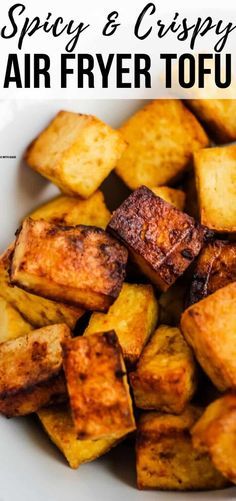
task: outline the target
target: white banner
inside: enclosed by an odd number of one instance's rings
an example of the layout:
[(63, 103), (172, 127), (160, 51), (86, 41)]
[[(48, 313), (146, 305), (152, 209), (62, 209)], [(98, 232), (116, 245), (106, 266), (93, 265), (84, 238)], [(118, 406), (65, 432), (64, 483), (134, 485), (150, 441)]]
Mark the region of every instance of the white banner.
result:
[(6, 0), (0, 3), (0, 99), (36, 98), (51, 99), (73, 98), (86, 99), (102, 99), (115, 98), (120, 99), (169, 97), (194, 98), (236, 98), (235, 80), (236, 72), (236, 23), (235, 8), (232, 10), (232, 1), (226, 0), (223, 5), (211, 0), (199, 0), (196, 7), (188, 0), (176, 2), (165, 0), (149, 2), (144, 0), (127, 1), (123, 0), (87, 0), (83, 2), (68, 0), (64, 2), (53, 0), (38, 3), (28, 0), (24, 0), (17, 2)]

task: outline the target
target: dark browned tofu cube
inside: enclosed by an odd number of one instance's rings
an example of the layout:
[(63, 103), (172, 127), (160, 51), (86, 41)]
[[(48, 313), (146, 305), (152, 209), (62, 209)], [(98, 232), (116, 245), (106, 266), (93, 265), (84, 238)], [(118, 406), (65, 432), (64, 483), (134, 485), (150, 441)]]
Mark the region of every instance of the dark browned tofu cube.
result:
[(70, 336), (70, 329), (64, 324), (56, 324), (33, 331), (26, 335), (6, 342), (0, 345), (0, 412), (8, 416), (25, 415), (36, 411), (43, 406), (56, 402), (65, 400), (67, 394), (65, 381), (62, 368), (62, 354), (61, 343)]
[(11, 266), (11, 282), (16, 285), (30, 292), (53, 300), (60, 301), (93, 310), (106, 311), (118, 296), (122, 286), (125, 274), (125, 268), (127, 260), (127, 250), (122, 245), (100, 228), (89, 226), (80, 225), (73, 227), (56, 225), (43, 220), (33, 220), (29, 218), (25, 220), (17, 238)]
[(183, 273), (200, 251), (207, 234), (207, 230), (202, 226), (195, 222), (194, 219), (163, 200), (146, 187), (142, 187), (133, 192), (114, 213), (108, 226), (108, 230), (118, 238), (126, 245), (130, 252), (132, 257), (145, 275), (163, 291), (167, 290)]
[(64, 366), (74, 425), (79, 439), (83, 439), (120, 438), (135, 429), (135, 423), (133, 415), (132, 405), (122, 353), (115, 331), (108, 332), (79, 337), (64, 343)]
[(138, 424), (137, 431), (136, 459), (137, 477), (137, 484), (140, 489), (174, 490), (173, 491), (218, 489), (224, 487), (228, 484), (227, 480), (215, 468), (206, 452), (199, 452), (194, 450), (191, 440), (190, 431), (192, 427), (202, 414), (202, 410), (198, 407), (189, 405), (182, 414), (178, 416), (156, 412), (151, 412), (143, 414)]
[(198, 258), (194, 272), (193, 280), (191, 285), (189, 297), (189, 304), (194, 304), (210, 294), (236, 280), (236, 243), (217, 240), (207, 244), (202, 250)]

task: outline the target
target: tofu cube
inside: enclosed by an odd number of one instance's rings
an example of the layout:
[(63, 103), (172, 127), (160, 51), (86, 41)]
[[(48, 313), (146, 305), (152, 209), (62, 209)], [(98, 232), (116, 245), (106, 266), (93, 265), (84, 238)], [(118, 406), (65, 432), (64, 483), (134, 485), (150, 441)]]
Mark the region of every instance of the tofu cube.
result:
[(45, 130), (40, 134), (30, 146), (26, 153), (26, 161), (30, 167), (54, 183), (65, 193), (71, 195), (78, 195), (83, 198), (87, 198), (95, 192), (103, 181), (114, 168), (117, 162), (124, 151), (126, 145), (119, 131), (114, 130), (99, 119), (93, 116), (74, 113), (66, 111), (60, 111)]
[(133, 259), (145, 275), (159, 288), (164, 291), (168, 289), (184, 272), (194, 259), (199, 253), (207, 235), (207, 230), (196, 222), (189, 216), (180, 211), (156, 195), (146, 187), (142, 186), (130, 195), (114, 213), (108, 225), (108, 230), (118, 238), (123, 244), (127, 246)]
[(32, 330), (32, 326), (26, 321), (24, 319), (17, 310), (14, 309), (10, 304), (0, 297), (0, 344), (11, 339), (14, 339), (23, 335), (28, 334)]
[(33, 331), (26, 335), (0, 344), (0, 412), (8, 417), (13, 416), (25, 415), (36, 411), (41, 407), (65, 399), (67, 395), (65, 381), (62, 369), (62, 352), (61, 343), (70, 336), (70, 329), (64, 324), (54, 324), (56, 325), (46, 327)]
[(58, 323), (65, 323), (72, 329), (74, 328), (76, 323), (80, 317), (84, 314), (84, 310), (80, 308), (49, 300), (29, 293), (17, 287), (10, 284), (9, 275), (8, 271), (9, 271), (11, 264), (11, 256), (15, 245), (11, 245), (7, 250), (0, 258), (0, 297), (4, 298), (9, 303), (22, 315), (24, 319), (35, 327), (35, 328)]
[(187, 403), (191, 400), (196, 388), (196, 375), (197, 371), (193, 355), (191, 350), (187, 344), (178, 328), (161, 325), (157, 329), (144, 349), (138, 363), (137, 369), (129, 375), (130, 382), (133, 389), (135, 403), (138, 408), (168, 412), (179, 414), (183, 411)]
[(181, 318), (181, 328), (186, 340), (193, 349), (198, 360), (203, 369), (219, 391), (224, 391), (231, 388), (236, 390), (236, 310), (235, 306), (236, 302), (236, 281), (218, 290), (204, 299), (189, 307), (183, 314)]
[(124, 283), (120, 295), (109, 309), (106, 314), (100, 313), (93, 313), (90, 319), (88, 326), (83, 335), (90, 335), (99, 332), (105, 332), (109, 330), (115, 330), (122, 350), (125, 362), (129, 367), (135, 364), (139, 358), (142, 350), (149, 337), (154, 330), (158, 319), (158, 304), (151, 285), (141, 285)]
[(212, 148), (200, 150), (194, 157), (194, 162), (198, 195), (200, 210), (201, 223), (207, 226), (217, 232), (226, 232), (231, 233), (236, 231), (236, 145)]
[(201, 409), (194, 406), (188, 406), (182, 414), (178, 416), (153, 412), (143, 414), (137, 428), (136, 460), (137, 476), (137, 482), (139, 489), (151, 489), (180, 491), (191, 490), (200, 490), (217, 489), (225, 487), (228, 482), (214, 467), (207, 453), (198, 452), (194, 450), (191, 440), (190, 430), (201, 414)]
[(192, 435), (193, 445), (197, 451), (206, 452), (208, 453), (215, 467), (230, 481), (236, 484), (236, 464), (235, 447), (236, 425), (236, 393), (226, 394), (209, 405), (203, 414), (194, 426), (192, 430)]
[(220, 240), (216, 240), (207, 244), (202, 250), (198, 258), (194, 271), (193, 279), (191, 284), (189, 296), (189, 304), (193, 304), (213, 293), (217, 290), (227, 285), (232, 282), (236, 281), (236, 243)]
[(135, 429), (135, 423), (133, 415), (132, 405), (122, 353), (115, 331), (109, 331), (88, 336), (79, 337), (64, 343), (64, 366), (73, 419), (78, 439), (86, 440), (119, 438), (126, 435)]
[(136, 189), (142, 185), (150, 187), (164, 185), (174, 181), (185, 172), (188, 165), (191, 162), (193, 153), (199, 149), (207, 146), (209, 142), (208, 138), (201, 125), (188, 109), (186, 108), (180, 100), (164, 99), (154, 101), (147, 105), (132, 116), (123, 124), (120, 130), (128, 146), (121, 157), (117, 164), (116, 172), (131, 189)]
[(184, 191), (177, 189), (171, 188), (167, 186), (158, 186), (160, 187), (155, 187), (151, 188), (154, 193), (161, 198), (167, 202), (173, 205), (178, 209), (183, 211), (184, 209), (185, 203), (185, 199), (186, 197)]
[(61, 195), (43, 205), (30, 214), (30, 217), (35, 220), (40, 219), (44, 219), (52, 223), (73, 226), (81, 224), (86, 225), (97, 226), (102, 228), (106, 227), (110, 219), (110, 213), (105, 204), (103, 193), (101, 191), (97, 191), (92, 196), (85, 200), (78, 198), (65, 196)]
[(113, 447), (117, 444), (117, 440), (112, 438), (108, 439), (90, 440), (78, 440), (71, 414), (70, 408), (65, 404), (58, 404), (58, 405), (40, 409), (37, 413), (39, 419), (45, 431), (53, 442), (67, 459), (70, 467), (74, 469), (78, 468), (81, 464), (92, 461), (109, 451)]
[(223, 143), (231, 142), (236, 140), (236, 125), (235, 121), (236, 107), (236, 99), (188, 99), (188, 105), (196, 116), (206, 125), (215, 141), (222, 144)]
[(11, 273), (11, 283), (31, 292), (56, 301), (68, 302), (70, 304), (87, 309), (106, 311), (116, 298), (120, 292), (124, 278), (127, 259), (127, 250), (114, 239), (107, 234), (101, 228), (80, 225), (73, 227), (56, 225), (43, 220), (32, 220), (28, 218), (23, 224), (17, 238), (12, 260)]

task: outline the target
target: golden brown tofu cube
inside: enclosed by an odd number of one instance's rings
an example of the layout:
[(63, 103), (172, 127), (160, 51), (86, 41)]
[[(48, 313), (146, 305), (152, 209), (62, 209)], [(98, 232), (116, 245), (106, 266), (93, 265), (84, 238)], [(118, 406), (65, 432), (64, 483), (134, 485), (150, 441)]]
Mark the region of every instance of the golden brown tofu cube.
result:
[(210, 295), (206, 298), (191, 306), (184, 312), (181, 318), (181, 328), (186, 340), (193, 349), (198, 360), (203, 369), (216, 387), (221, 391), (232, 388), (236, 389), (236, 366), (235, 362), (236, 356), (236, 310), (235, 306), (236, 302), (236, 281)]
[(193, 304), (219, 289), (227, 285), (232, 282), (236, 281), (236, 243), (218, 240), (207, 244), (202, 250), (198, 258), (195, 268), (189, 296), (189, 304)]
[(185, 280), (180, 279), (172, 286), (165, 292), (162, 293), (158, 301), (159, 305), (159, 320), (161, 324), (165, 324), (173, 326), (178, 326), (180, 321), (181, 315), (185, 308), (185, 302), (187, 285)]
[(178, 416), (153, 412), (143, 414), (137, 428), (136, 462), (137, 474), (137, 482), (139, 489), (177, 490), (198, 490), (217, 489), (225, 487), (227, 483), (226, 479), (216, 470), (207, 454), (202, 452), (195, 451), (192, 445), (190, 431), (192, 427), (201, 414), (201, 410), (193, 406), (188, 406), (182, 414)]
[(62, 367), (62, 352), (61, 343), (70, 336), (70, 329), (64, 324), (54, 324), (31, 332), (27, 335), (0, 344), (0, 412), (8, 416), (24, 415), (34, 412), (43, 406), (66, 398), (66, 387)]
[(135, 429), (132, 406), (122, 353), (115, 331), (108, 332), (79, 337), (64, 343), (64, 367), (74, 423), (78, 438), (83, 439), (119, 438), (126, 435)]
[(34, 211), (30, 216), (33, 219), (44, 219), (52, 223), (73, 226), (80, 224), (100, 227), (105, 228), (110, 219), (110, 213), (105, 204), (103, 193), (99, 190), (86, 200), (61, 195), (43, 205)]
[(180, 176), (186, 169), (192, 158), (193, 152), (208, 145), (209, 141), (206, 134), (200, 124), (188, 109), (182, 104), (180, 100), (165, 99), (161, 99), (152, 102), (136, 113), (122, 125), (120, 130), (128, 146), (124, 152), (117, 165), (116, 172), (131, 189), (135, 189), (143, 185), (150, 187), (168, 184)]
[(84, 198), (87, 198), (93, 194), (115, 166), (126, 146), (121, 134), (110, 127), (94, 116), (79, 114), (66, 111), (60, 111), (45, 130), (40, 134), (30, 146), (26, 154), (26, 160), (29, 166), (54, 183), (65, 193), (71, 195), (79, 195)]
[(32, 220), (28, 218), (23, 224), (17, 238), (12, 261), (11, 272), (11, 282), (16, 285), (28, 291), (56, 301), (68, 302), (73, 305), (94, 310), (106, 311), (116, 298), (120, 292), (124, 278), (127, 259), (127, 250), (100, 228), (80, 225), (73, 227), (56, 225), (43, 220)]
[(157, 187), (151, 188), (154, 193), (161, 198), (167, 202), (173, 205), (178, 209), (183, 211), (184, 209), (185, 203), (185, 199), (186, 197), (184, 191), (177, 189), (171, 188), (167, 186), (159, 186), (161, 187)]
[(17, 310), (10, 305), (7, 301), (0, 297), (0, 344), (11, 339), (14, 339), (23, 335), (28, 334), (32, 330), (32, 326), (26, 321), (24, 319)]
[(72, 329), (74, 328), (77, 321), (85, 312), (80, 308), (49, 300), (29, 293), (17, 287), (10, 284), (9, 275), (8, 271), (9, 271), (11, 263), (11, 256), (14, 246), (10, 246), (4, 254), (0, 258), (0, 295), (16, 309), (20, 312), (24, 319), (35, 327), (43, 327), (47, 325), (58, 323), (65, 323)]
[(218, 232), (227, 232), (231, 233), (236, 231), (236, 145), (212, 148), (201, 150), (195, 154), (194, 159), (195, 171), (200, 211), (201, 223)]
[(220, 143), (224, 143), (231, 142), (236, 140), (236, 125), (235, 121), (236, 107), (236, 99), (191, 99), (187, 101), (189, 106), (193, 112), (207, 127), (211, 133), (215, 141)]
[(70, 408), (65, 404), (58, 404), (58, 405), (40, 409), (37, 414), (46, 432), (49, 436), (51, 440), (63, 454), (67, 460), (71, 468), (77, 469), (81, 464), (92, 461), (109, 451), (113, 447), (117, 444), (117, 440), (113, 438), (108, 439), (90, 440), (78, 440), (77, 435), (72, 418)]
[(187, 403), (191, 400), (196, 388), (196, 367), (193, 355), (191, 350), (187, 344), (178, 328), (161, 325), (157, 329), (144, 349), (138, 363), (137, 369), (129, 375), (130, 382), (133, 389), (135, 403), (138, 408), (163, 411), (179, 414), (183, 411)]
[(235, 454), (236, 440), (236, 394), (228, 394), (210, 404), (192, 429), (192, 437), (194, 449), (208, 453), (215, 467), (227, 478), (232, 482), (236, 484), (236, 458)]
[(110, 330), (115, 330), (122, 350), (125, 362), (130, 366), (136, 363), (146, 342), (155, 328), (158, 318), (158, 304), (151, 285), (123, 284), (121, 292), (117, 299), (106, 314), (100, 313), (93, 313), (91, 317), (87, 328), (83, 335), (90, 335), (99, 332), (104, 332)]
[(114, 213), (108, 225), (108, 230), (124, 243), (128, 248), (133, 259), (145, 275), (158, 287), (165, 292), (184, 272), (201, 250), (204, 240), (207, 236), (207, 231), (190, 217), (163, 200), (146, 187), (142, 186), (130, 195)]

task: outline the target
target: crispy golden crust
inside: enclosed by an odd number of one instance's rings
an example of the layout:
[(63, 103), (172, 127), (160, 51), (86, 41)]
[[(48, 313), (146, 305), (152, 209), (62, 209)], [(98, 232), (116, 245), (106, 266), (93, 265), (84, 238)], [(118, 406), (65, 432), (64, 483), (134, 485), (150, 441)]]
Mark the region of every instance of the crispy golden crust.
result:
[(192, 434), (193, 446), (198, 450), (205, 452), (209, 454), (214, 465), (222, 474), (232, 482), (236, 484), (236, 460), (235, 456), (236, 438), (236, 394), (228, 394), (210, 404), (201, 417), (194, 426), (192, 430)]
[(181, 318), (181, 329), (187, 341), (193, 349), (200, 364), (213, 383), (221, 392), (231, 388), (236, 389), (236, 342), (236, 332), (235, 328), (236, 324), (236, 311), (235, 307), (236, 301), (236, 282), (220, 289), (206, 298), (191, 306), (184, 312)]
[(224, 143), (231, 142), (236, 140), (236, 127), (235, 123), (236, 103), (235, 99), (194, 99), (192, 100), (188, 100), (188, 105), (197, 116), (207, 127), (211, 133), (215, 141), (220, 143)]
[(202, 250), (198, 258), (194, 271), (193, 279), (190, 290), (189, 297), (189, 304), (193, 304), (197, 302), (210, 294), (236, 280), (236, 243), (232, 243), (225, 241), (218, 240), (207, 244)]
[(33, 219), (44, 219), (52, 223), (73, 226), (81, 224), (102, 227), (100, 228), (105, 228), (110, 219), (110, 213), (105, 204), (103, 193), (100, 191), (96, 191), (91, 197), (86, 200), (81, 199), (77, 197), (59, 196), (41, 206), (29, 215)]
[(20, 312), (23, 317), (35, 327), (43, 327), (47, 325), (58, 323), (65, 323), (72, 329), (74, 328), (77, 321), (85, 312), (80, 308), (49, 300), (29, 293), (17, 287), (10, 284), (9, 273), (11, 262), (11, 258), (14, 247), (12, 244), (0, 258), (0, 295), (16, 309)]
[(55, 184), (64, 192), (70, 195), (79, 195), (84, 198), (87, 198), (93, 194), (115, 166), (126, 146), (125, 142), (119, 132), (114, 130), (94, 116), (72, 113), (73, 112), (60, 111), (45, 130), (40, 134), (30, 146), (26, 153), (26, 160), (32, 168), (50, 180)]
[(13, 284), (39, 295), (58, 301), (67, 302), (76, 306), (81, 306), (87, 309), (106, 311), (116, 298), (120, 292), (124, 278), (127, 259), (127, 250), (100, 228), (80, 225), (73, 227), (66, 227), (49, 223), (43, 220), (34, 221), (28, 218), (23, 224), (17, 238), (11, 266), (11, 280)]
[(61, 342), (70, 336), (69, 328), (64, 324), (57, 324), (57, 325), (45, 327), (31, 332), (30, 334), (4, 343), (0, 345), (0, 411), (7, 416), (24, 415), (35, 411), (42, 406), (66, 398), (66, 389), (64, 377), (62, 374), (62, 357)]
[(117, 441), (116, 439), (84, 440), (78, 440), (77, 435), (68, 405), (64, 404), (53, 406), (46, 408), (40, 409), (37, 414), (46, 432), (49, 436), (51, 440), (60, 450), (64, 455), (68, 462), (71, 468), (77, 469), (82, 463), (90, 462), (94, 460), (107, 452), (116, 445)]
[(155, 332), (144, 349), (138, 363), (137, 369), (128, 376), (130, 380), (134, 395), (135, 403), (138, 408), (147, 409), (155, 409), (161, 411), (179, 414), (183, 411), (187, 403), (191, 400), (196, 388), (196, 367), (192, 353), (178, 328), (161, 325)]
[(106, 314), (100, 313), (93, 313), (91, 317), (87, 328), (83, 335), (90, 335), (99, 332), (104, 332), (108, 330), (115, 330), (122, 350), (125, 362), (129, 367), (135, 364), (140, 356), (143, 347), (156, 326), (158, 318), (158, 304), (153, 289), (151, 285), (123, 284), (121, 292), (117, 299)]
[(77, 433), (79, 439), (117, 438), (125, 435), (135, 429), (135, 423), (133, 415), (132, 406), (122, 354), (115, 331), (110, 331), (104, 333), (94, 334), (90, 336), (82, 337), (71, 340), (64, 343), (64, 366), (74, 423)]
[(6, 302), (3, 298), (0, 297), (0, 343), (16, 338), (29, 333), (33, 328), (27, 321), (25, 321), (18, 311), (13, 308), (10, 303)]
[(201, 150), (194, 155), (194, 164), (198, 196), (200, 211), (201, 223), (206, 225), (213, 230), (217, 232), (221, 232), (232, 233), (236, 232), (236, 145), (229, 145), (229, 146), (204, 149)]
[(206, 229), (198, 224), (189, 216), (180, 211), (157, 196), (150, 190), (146, 187), (142, 186), (128, 197), (125, 201), (114, 213), (108, 225), (108, 230), (122, 241), (128, 248), (134, 260), (145, 274), (162, 290), (167, 290), (183, 273), (200, 251), (207, 233)]
[(193, 152), (208, 145), (209, 141), (202, 127), (189, 110), (182, 104), (180, 100), (165, 99), (162, 99), (151, 102), (132, 116), (123, 124), (120, 130), (128, 145), (117, 165), (116, 172), (131, 189), (135, 189), (144, 184), (149, 187), (168, 184), (173, 181), (185, 171), (192, 158)]
[(201, 416), (201, 411), (198, 407), (188, 406), (182, 415), (177, 416), (152, 412), (144, 414), (138, 424), (136, 451), (137, 482), (140, 489), (179, 490), (198, 490), (217, 489), (227, 486), (227, 480), (215, 469), (210, 460), (208, 454), (194, 451), (191, 441), (190, 429), (196, 421)]

